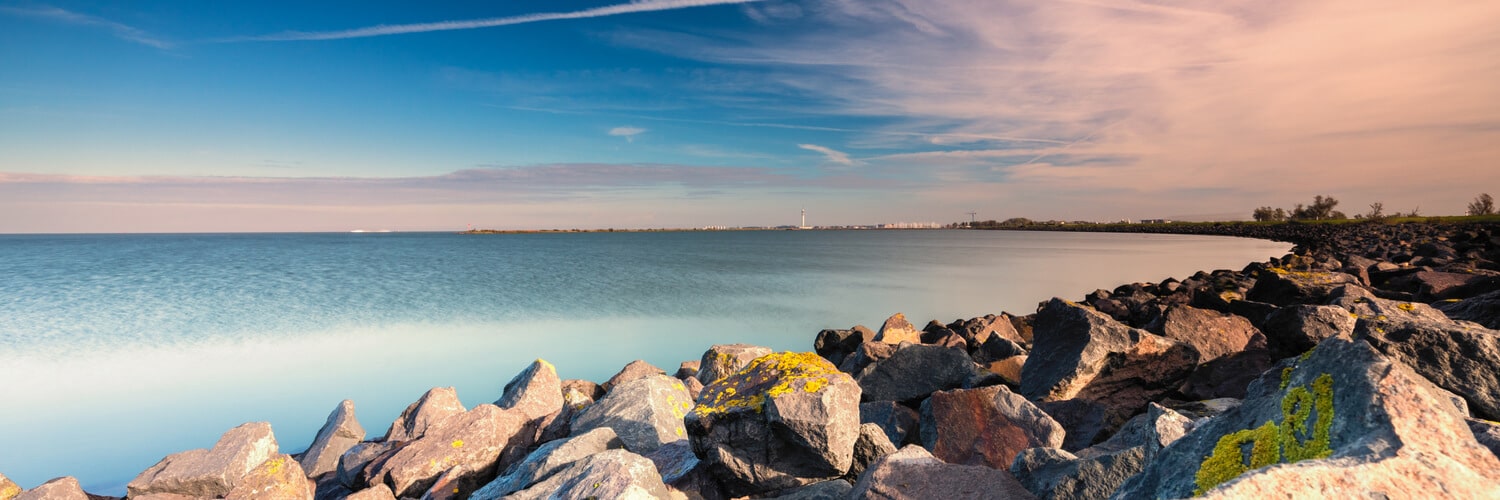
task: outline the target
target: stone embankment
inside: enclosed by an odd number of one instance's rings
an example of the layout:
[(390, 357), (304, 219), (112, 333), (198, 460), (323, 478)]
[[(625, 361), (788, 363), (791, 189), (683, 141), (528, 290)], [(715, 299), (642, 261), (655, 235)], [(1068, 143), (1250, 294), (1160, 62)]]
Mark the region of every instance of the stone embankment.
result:
[[(1500, 267), (1500, 226), (1405, 225), (1287, 226), (1313, 232), (1275, 238), (1299, 242), (1293, 254), (1244, 267), (1095, 291), (1077, 301), (1053, 298), (1029, 314), (1000, 314), (916, 327), (898, 313), (878, 328), (824, 329), (806, 353), (776, 352), (750, 345), (718, 345), (669, 374), (644, 362), (633, 362), (605, 383), (560, 379), (552, 365), (539, 360), (515, 376), (495, 402), (466, 407), (451, 388), (434, 388), (408, 407), (383, 435), (367, 435), (348, 400), (338, 405), (306, 451), (287, 456), (264, 422), (230, 429), (212, 448), (170, 454), (128, 484), (129, 499), (247, 498), (326, 499), (671, 498), (705, 499), (968, 498), (1496, 498), (1500, 496)], [(73, 478), (60, 478), (24, 492), (0, 475), (0, 499), (88, 499)]]

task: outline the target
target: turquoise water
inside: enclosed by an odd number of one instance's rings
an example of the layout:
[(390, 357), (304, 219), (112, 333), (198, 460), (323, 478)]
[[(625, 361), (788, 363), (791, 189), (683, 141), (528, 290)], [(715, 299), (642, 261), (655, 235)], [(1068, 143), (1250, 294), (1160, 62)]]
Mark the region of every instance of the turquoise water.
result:
[(563, 377), (602, 381), (632, 359), (644, 359), (670, 371), (715, 343), (750, 342), (782, 350), (810, 350), (813, 336), (821, 328), (877, 324), (901, 310), (917, 325), (1008, 311), (1025, 314), (1051, 296), (1073, 297), (1127, 282), (1182, 278), (1199, 270), (1234, 268), (1286, 252), (1287, 244), (1245, 239), (1165, 235), (948, 231), (768, 231), (754, 232), (614, 233), (487, 235), (416, 233), (160, 235), (0, 235), (0, 471), (28, 488), (56, 476), (75, 475), (92, 492), (121, 494), (124, 482), (168, 453), (211, 445), (224, 430), (247, 421), (271, 421), (284, 452), (301, 451), (339, 400), (352, 398), (366, 431), (379, 436), (404, 406), (432, 386), (455, 386), (466, 405), (492, 402), (512, 375), (538, 356), (555, 363)]

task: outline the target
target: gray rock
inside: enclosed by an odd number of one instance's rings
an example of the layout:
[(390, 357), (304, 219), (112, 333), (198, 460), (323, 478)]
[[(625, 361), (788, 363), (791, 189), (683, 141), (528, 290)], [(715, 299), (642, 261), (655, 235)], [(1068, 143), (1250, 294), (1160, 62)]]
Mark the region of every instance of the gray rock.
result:
[(1487, 448), (1495, 455), (1500, 456), (1500, 423), (1471, 418), (1466, 420), (1478, 443)]
[(513, 500), (567, 499), (660, 499), (669, 497), (669, 491), (651, 461), (641, 456), (622, 449), (614, 449), (598, 453), (565, 466), (544, 480), (523, 491), (516, 493), (506, 498)]
[(905, 342), (916, 344), (921, 342), (919, 331), (905, 318), (904, 314), (898, 312), (887, 319), (877, 333), (874, 340), (878, 342), (895, 345)]
[(519, 411), (526, 416), (531, 426), (537, 429), (536, 441), (545, 441), (566, 435), (568, 430), (568, 421), (558, 421), (564, 408), (564, 399), (560, 380), (553, 365), (542, 359), (537, 359), (505, 385), (502, 397), (494, 403), (502, 409)]
[(287, 500), (314, 500), (315, 484), (307, 475), (295, 459), (288, 455), (278, 454), (264, 461), (242, 478), (239, 482), (224, 498), (228, 500), (282, 499)]
[(410, 441), (420, 438), (432, 424), (439, 422), (453, 415), (464, 413), (466, 409), (459, 400), (453, 387), (431, 389), (415, 402), (407, 407), (390, 427), (383, 440), (388, 441)]
[(697, 375), (701, 370), (701, 360), (692, 360), (690, 361), (684, 361), (680, 363), (678, 371), (674, 375), (674, 377), (685, 381), (690, 378), (696, 379)]
[(88, 496), (81, 488), (75, 477), (67, 476), (50, 480), (32, 489), (15, 496), (15, 500), (89, 500)]
[(899, 349), (888, 358), (877, 362), (863, 369), (856, 378), (863, 392), (865, 401), (893, 401), (914, 403), (937, 391), (963, 387), (965, 383), (979, 376), (982, 370), (962, 351), (937, 346), (921, 345), (913, 345)]
[(627, 382), (643, 378), (654, 375), (666, 375), (665, 371), (642, 360), (636, 360), (629, 363), (607, 381), (603, 384), (601, 384), (601, 388), (606, 394), (615, 387)]
[(921, 431), (923, 446), (939, 459), (949, 464), (983, 465), (1000, 469), (1008, 468), (1019, 451), (1035, 447), (1061, 447), (1064, 442), (1065, 430), (1047, 414), (1027, 400), (1001, 385), (982, 388), (936, 392), (922, 404)]
[(1250, 321), (1242, 317), (1183, 305), (1172, 305), (1153, 323), (1147, 326), (1147, 330), (1173, 340), (1186, 343), (1194, 347), (1200, 355), (1199, 362), (1205, 363), (1224, 356), (1248, 350), (1264, 349), (1266, 345), (1266, 338)]
[(1330, 339), (1316, 347), (1306, 359), (1285, 360), (1284, 369), (1272, 370), (1252, 385), (1243, 404), (1201, 424), (1159, 453), (1144, 471), (1122, 484), (1113, 497), (1123, 499), (1150, 497), (1179, 498), (1204, 494), (1206, 498), (1310, 498), (1347, 497), (1377, 492), (1392, 498), (1475, 498), (1494, 494), (1493, 485), (1500, 481), (1500, 460), (1476, 442), (1467, 425), (1430, 383), (1401, 364), (1390, 362), (1365, 343)]
[(362, 442), (353, 446), (339, 457), (336, 473), (337, 481), (348, 489), (357, 490), (364, 488), (367, 484), (366, 468), (376, 459), (396, 447), (398, 443), (386, 441)]
[(1027, 351), (1018, 343), (1001, 335), (991, 335), (969, 352), (975, 363), (983, 365), (1017, 356), (1024, 356)]
[(730, 375), (738, 371), (755, 359), (773, 352), (770, 348), (746, 344), (713, 345), (703, 354), (699, 363), (700, 367), (697, 378), (705, 386)]
[(1472, 321), (1490, 329), (1500, 329), (1500, 289), (1459, 301), (1440, 302), (1435, 307), (1453, 319)]
[(572, 424), (572, 434), (577, 435), (601, 427), (610, 427), (623, 443), (625, 448), (637, 453), (650, 453), (665, 443), (687, 438), (682, 419), (694, 407), (689, 392), (681, 381), (665, 375), (650, 375), (621, 384), (574, 417)]
[(567, 379), (562, 381), (562, 392), (566, 396), (570, 390), (575, 391), (586, 397), (591, 401), (601, 398), (606, 392), (601, 385), (591, 381), (576, 379)]
[(1066, 455), (1051, 455), (1044, 449), (1028, 450), (1019, 455), (1010, 470), (1019, 482), (1040, 499), (1049, 500), (1093, 500), (1109, 498), (1126, 480), (1143, 470), (1149, 460), (1144, 445), (1101, 456), (1068, 460), (1058, 460)]
[(396, 497), (389, 487), (383, 484), (358, 491), (344, 498), (344, 500), (396, 500)]
[(610, 449), (617, 449), (623, 446), (613, 430), (607, 427), (600, 427), (572, 437), (547, 443), (528, 454), (524, 459), (510, 467), (505, 473), (474, 492), (469, 498), (473, 500), (491, 500), (498, 499), (515, 492), (523, 490), (544, 479), (563, 467), (591, 455)]
[(1034, 497), (1006, 471), (980, 466), (945, 464), (919, 446), (909, 445), (876, 461), (856, 482), (848, 498), (870, 498), (922, 500), (929, 499), (1030, 499)]
[(920, 415), (917, 411), (893, 401), (876, 401), (860, 404), (860, 423), (872, 423), (878, 425), (885, 433), (890, 442), (897, 445), (916, 444), (920, 441), (919, 427)]
[(812, 353), (791, 353), (782, 352), (760, 357), (744, 369), (705, 387), (696, 407), (687, 415), (686, 426), (696, 454), (706, 462), (730, 496), (763, 494), (842, 476), (852, 464), (854, 446), (859, 434), (859, 385), (825, 360)]
[(399, 497), (418, 497), (429, 490), (440, 476), (457, 467), (462, 469), (461, 477), (454, 480), (461, 487), (477, 488), (479, 481), (495, 475), (497, 471), (518, 459), (532, 443), (536, 431), (526, 415), (518, 410), (503, 410), (491, 404), (482, 404), (467, 412), (454, 415), (431, 425), (422, 437), (398, 449), (382, 463), (374, 464), (368, 482), (388, 484)]
[(1479, 327), (1471, 323), (1391, 322), (1361, 319), (1355, 335), (1360, 339), (1366, 341), (1383, 354), (1401, 362), (1441, 387), (1463, 396), (1474, 415), (1484, 419), (1500, 419), (1500, 332)]
[(1128, 449), (1140, 447), (1144, 449), (1148, 457), (1154, 457), (1155, 453), (1185, 435), (1194, 425), (1193, 420), (1173, 410), (1151, 402), (1146, 412), (1131, 419), (1106, 441), (1079, 452), (1079, 458), (1093, 458), (1121, 452)]
[(852, 487), (849, 482), (842, 480), (829, 480), (796, 488), (778, 495), (764, 498), (771, 500), (843, 500), (849, 497)]
[(845, 357), (839, 366), (839, 370), (852, 376), (858, 374), (871, 364), (878, 361), (886, 359), (896, 352), (898, 346), (872, 341), (860, 344), (855, 350)]
[(315, 477), (337, 469), (339, 460), (344, 453), (364, 439), (365, 431), (356, 418), (354, 404), (351, 400), (343, 400), (328, 417), (324, 425), (317, 434), (313, 442), (299, 460), (299, 464), (309, 477)]
[(170, 455), (140, 474), (126, 486), (130, 497), (155, 493), (170, 493), (206, 497), (220, 497), (229, 493), (253, 469), (278, 452), (278, 446), (269, 424), (264, 422), (242, 424), (226, 432), (211, 449), (197, 449)]
[(699, 459), (693, 450), (689, 440), (679, 440), (664, 445), (647, 456), (655, 465), (663, 480), (668, 486), (692, 499), (711, 500), (722, 500), (727, 498), (709, 469), (708, 464)]
[(1239, 398), (1219, 398), (1207, 400), (1174, 403), (1167, 407), (1193, 420), (1196, 424), (1203, 420), (1217, 416), (1240, 406), (1242, 402)]
[(1297, 271), (1280, 268), (1273, 268), (1267, 272), (1260, 273), (1254, 286), (1247, 292), (1246, 299), (1281, 306), (1304, 304), (1321, 304), (1326, 302), (1333, 289), (1346, 284), (1359, 285), (1359, 278), (1344, 273), (1315, 271)]
[(1200, 365), (1184, 380), (1178, 390), (1182, 397), (1193, 399), (1243, 398), (1249, 384), (1272, 366), (1278, 358), (1276, 354), (1266, 349), (1256, 349), (1226, 355)]
[(1356, 320), (1349, 311), (1336, 306), (1308, 305), (1300, 304), (1281, 308), (1267, 317), (1263, 329), (1271, 349), (1282, 357), (1297, 355), (1307, 351), (1326, 339), (1336, 337), (1348, 339), (1353, 331)]
[(1044, 401), (1036, 404), (1066, 430), (1062, 449), (1072, 452), (1079, 452), (1111, 436), (1106, 430), (1107, 409), (1102, 405), (1091, 401), (1079, 399), (1071, 399), (1059, 401)]
[(881, 457), (894, 453), (899, 450), (888, 438), (884, 431), (878, 424), (866, 423), (860, 425), (860, 434), (855, 443), (852, 464), (845, 476), (857, 479), (872, 464)]

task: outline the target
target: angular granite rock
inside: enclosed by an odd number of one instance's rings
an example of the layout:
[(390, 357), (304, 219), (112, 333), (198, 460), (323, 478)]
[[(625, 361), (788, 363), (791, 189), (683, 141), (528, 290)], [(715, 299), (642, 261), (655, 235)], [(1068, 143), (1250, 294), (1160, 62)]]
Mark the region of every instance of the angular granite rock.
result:
[(856, 479), (879, 458), (897, 452), (898, 448), (890, 441), (881, 427), (872, 423), (866, 423), (860, 425), (860, 434), (855, 443), (853, 455), (853, 462), (845, 477)]
[(1245, 298), (1249, 300), (1283, 306), (1302, 304), (1325, 304), (1331, 291), (1341, 285), (1350, 284), (1357, 286), (1360, 282), (1358, 278), (1344, 273), (1317, 271), (1296, 271), (1278, 267), (1262, 273), (1258, 276), (1254, 287), (1249, 290)]
[(697, 378), (705, 386), (738, 371), (754, 359), (772, 353), (771, 349), (764, 347), (745, 344), (712, 345), (702, 356), (700, 362), (700, 368)]
[(1369, 498), (1378, 494), (1391, 498), (1477, 498), (1493, 495), (1495, 484), (1500, 484), (1500, 460), (1476, 442), (1465, 421), (1432, 384), (1403, 365), (1384, 358), (1368, 344), (1334, 338), (1323, 342), (1304, 359), (1292, 359), (1254, 383), (1242, 405), (1203, 423), (1158, 454), (1148, 467), (1119, 488), (1113, 498), (1167, 497), (1179, 498), (1206, 494), (1206, 498)]
[(1001, 385), (982, 388), (934, 392), (922, 405), (922, 445), (944, 462), (952, 464), (983, 465), (999, 469), (1008, 469), (1018, 451), (1035, 447), (1062, 447), (1065, 432), (1057, 422), (1030, 402)]
[(648, 454), (666, 443), (687, 438), (682, 418), (694, 407), (689, 392), (680, 380), (659, 374), (646, 376), (619, 385), (575, 417), (572, 423), (572, 435), (578, 435), (599, 427), (611, 427), (627, 449), (640, 454)]
[(706, 387), (692, 412), (687, 415), (686, 425), (696, 454), (706, 462), (731, 496), (762, 494), (839, 477), (852, 465), (854, 445), (859, 435), (859, 385), (817, 354), (780, 352), (758, 358), (741, 370)]
[(1066, 435), (1061, 449), (1071, 452), (1078, 452), (1108, 438), (1112, 433), (1106, 431), (1106, 427), (1112, 429), (1117, 426), (1107, 426), (1108, 409), (1103, 405), (1092, 401), (1080, 399), (1071, 399), (1059, 401), (1044, 401), (1036, 404), (1064, 428)]
[(795, 488), (764, 499), (769, 500), (844, 500), (848, 498), (853, 486), (849, 482), (842, 480), (830, 480)]
[(562, 391), (565, 396), (571, 390), (576, 391), (582, 395), (587, 396), (591, 401), (601, 398), (606, 392), (601, 385), (591, 381), (576, 379), (567, 379), (562, 381), (561, 385)]
[(701, 360), (693, 360), (689, 361), (684, 361), (680, 363), (678, 371), (674, 375), (674, 377), (683, 380), (690, 378), (696, 378), (698, 373), (701, 371)]
[(396, 500), (396, 497), (389, 487), (383, 484), (381, 484), (355, 492), (344, 498), (344, 500)]
[(170, 455), (140, 474), (127, 485), (127, 493), (132, 497), (156, 493), (170, 493), (206, 497), (220, 497), (229, 493), (251, 471), (277, 453), (278, 446), (269, 424), (264, 422), (242, 424), (226, 432), (211, 449), (197, 449)]
[(1275, 354), (1266, 349), (1257, 349), (1230, 354), (1199, 365), (1183, 382), (1177, 391), (1187, 398), (1201, 400), (1223, 398), (1243, 398), (1249, 384), (1272, 366), (1276, 360)]
[(877, 425), (883, 430), (890, 441), (895, 445), (916, 444), (921, 440), (918, 430), (921, 417), (917, 411), (893, 401), (875, 401), (860, 404), (859, 408), (861, 424), (872, 423)]
[[(375, 460), (398, 446), (398, 442), (379, 441), (375, 442), (362, 442), (353, 446), (339, 457), (335, 476), (340, 484), (349, 489), (357, 491), (366, 487), (367, 479), (366, 468)], [(399, 442), (402, 446), (406, 442)]]
[(1356, 336), (1375, 347), (1381, 353), (1401, 362), (1437, 385), (1462, 396), (1475, 416), (1491, 420), (1500, 419), (1500, 331), (1486, 329), (1473, 324), (1450, 321), (1444, 322), (1383, 322), (1379, 320), (1361, 319), (1356, 329)]
[(857, 375), (872, 363), (889, 358), (897, 350), (897, 346), (880, 342), (864, 342), (858, 346), (838, 365), (839, 370), (852, 376)]
[(1173, 410), (1151, 402), (1146, 412), (1131, 419), (1106, 441), (1081, 451), (1077, 455), (1081, 458), (1091, 458), (1121, 452), (1128, 449), (1140, 447), (1144, 449), (1148, 458), (1183, 436), (1195, 425), (1192, 419)]
[(665, 371), (642, 360), (636, 360), (629, 363), (607, 381), (599, 386), (606, 394), (615, 387), (624, 383), (654, 375), (666, 375)]
[(250, 472), (225, 496), (226, 500), (280, 499), (289, 500), (313, 500), (315, 485), (308, 477), (297, 461), (288, 455), (278, 454), (263, 462)]
[(909, 445), (892, 454), (880, 458), (858, 479), (848, 498), (907, 499), (969, 499), (1020, 500), (1036, 498), (1006, 471), (980, 466), (945, 464), (919, 446)]
[(1145, 329), (1168, 338), (1191, 345), (1199, 352), (1199, 363), (1205, 363), (1227, 355), (1243, 351), (1265, 348), (1266, 338), (1246, 318), (1183, 305), (1174, 305), (1167, 308), (1157, 320)]
[(594, 454), (565, 466), (544, 480), (527, 489), (505, 498), (512, 500), (574, 499), (594, 498), (601, 499), (656, 499), (669, 498), (669, 492), (653, 464), (649, 459), (622, 449), (613, 449)]
[(1281, 308), (1269, 315), (1263, 324), (1262, 331), (1267, 336), (1269, 347), (1281, 357), (1297, 355), (1307, 351), (1328, 338), (1337, 337), (1348, 339), (1354, 328), (1356, 319), (1349, 311), (1337, 306), (1300, 304)]
[(11, 500), (23, 491), (19, 486), (4, 475), (4, 474), (0, 474), (0, 500)]
[(875, 337), (875, 341), (893, 345), (897, 345), (903, 342), (917, 344), (921, 342), (920, 333), (906, 318), (903, 314), (898, 312), (887, 319), (882, 325)]
[(1466, 420), (1478, 443), (1487, 448), (1495, 455), (1500, 456), (1500, 423), (1484, 420), (1470, 418)]
[(549, 476), (563, 467), (591, 455), (611, 449), (617, 449), (624, 446), (610, 427), (600, 427), (569, 438), (554, 441), (544, 444), (529, 454), (521, 461), (513, 465), (500, 476), (476, 491), (470, 496), (470, 500), (494, 500), (525, 489)]
[(865, 401), (893, 401), (913, 403), (918, 402), (934, 392), (962, 387), (968, 382), (976, 378), (981, 371), (968, 355), (961, 351), (938, 346), (920, 345), (912, 345), (899, 349), (888, 358), (877, 362), (865, 368), (856, 377)]
[(430, 426), (422, 437), (399, 449), (381, 464), (376, 464), (368, 479), (370, 484), (385, 483), (400, 497), (419, 497), (431, 487), (439, 477), (455, 467), (462, 467), (464, 478), (474, 478), (469, 484), (494, 475), (498, 468), (506, 466), (519, 457), (532, 443), (536, 431), (525, 414), (516, 410), (503, 410), (491, 404), (482, 404), (469, 411), (451, 416)]
[(1441, 302), (1435, 306), (1452, 319), (1472, 321), (1490, 329), (1500, 329), (1500, 289), (1459, 301)]
[(991, 362), (985, 365), (986, 370), (1000, 377), (1004, 383), (1013, 387), (1019, 387), (1021, 379), (1021, 372), (1028, 358), (1026, 355), (1018, 355)]
[(560, 380), (553, 365), (542, 359), (537, 359), (505, 385), (502, 397), (493, 404), (502, 409), (519, 411), (526, 416), (530, 424), (537, 429), (538, 435), (535, 440), (544, 441), (567, 434), (567, 421), (557, 422), (564, 409), (564, 399)]
[(1009, 470), (1021, 484), (1042, 500), (1091, 500), (1108, 498), (1124, 482), (1145, 468), (1149, 460), (1144, 446), (1138, 446), (1113, 453), (1089, 458), (1066, 459), (1066, 451), (1044, 448), (1035, 448), (1021, 452)]
[(329, 416), (312, 443), (299, 459), (299, 464), (309, 477), (319, 476), (337, 469), (339, 460), (344, 453), (364, 439), (365, 431), (356, 418), (354, 403), (350, 400), (344, 400)]
[(409, 441), (421, 438), (430, 426), (453, 415), (465, 413), (465, 408), (458, 398), (453, 387), (430, 389), (417, 401), (408, 406), (391, 426), (385, 436), (384, 441)]
[(15, 500), (89, 500), (89, 496), (83, 491), (75, 477), (67, 476), (50, 480), (30, 490), (15, 495)]
[(680, 440), (665, 444), (647, 456), (655, 465), (663, 480), (674, 493), (679, 493), (691, 499), (700, 500), (724, 500), (728, 498), (723, 492), (717, 480), (709, 469), (708, 464), (697, 457), (689, 440)]

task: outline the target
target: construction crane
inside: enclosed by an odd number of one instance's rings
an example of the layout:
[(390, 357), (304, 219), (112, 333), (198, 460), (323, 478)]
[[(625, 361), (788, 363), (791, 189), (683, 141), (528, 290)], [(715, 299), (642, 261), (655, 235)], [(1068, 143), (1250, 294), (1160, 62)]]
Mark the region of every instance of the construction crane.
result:
[(971, 211), (970, 212), (966, 212), (971, 218), (971, 227), (973, 226), (976, 221), (977, 212)]

